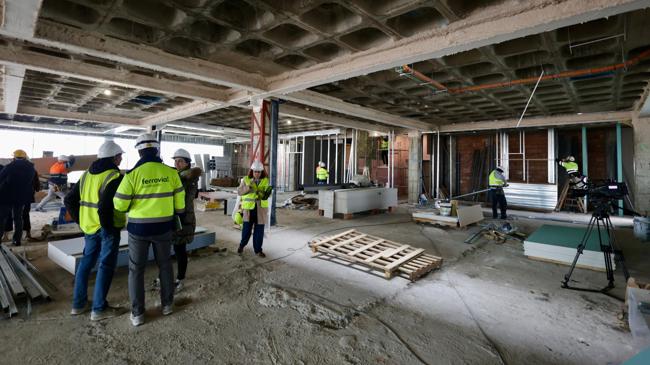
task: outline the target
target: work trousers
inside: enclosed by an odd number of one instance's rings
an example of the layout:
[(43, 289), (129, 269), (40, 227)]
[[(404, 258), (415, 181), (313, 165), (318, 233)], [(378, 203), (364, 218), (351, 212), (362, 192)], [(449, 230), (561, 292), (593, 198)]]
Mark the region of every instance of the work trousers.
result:
[(381, 150), (381, 153), (382, 161), (384, 165), (388, 165), (388, 150)]
[(89, 275), (99, 260), (95, 281), (92, 311), (99, 312), (105, 310), (108, 304), (106, 300), (112, 281), (116, 266), (120, 240), (120, 235), (119, 231), (109, 231), (102, 228), (96, 233), (84, 236), (85, 244), (82, 258), (76, 272), (75, 277), (73, 297), (73, 308), (81, 309), (87, 304), (87, 290)]
[(325, 185), (327, 184), (327, 180), (317, 180), (317, 185)]
[(134, 316), (138, 316), (144, 314), (145, 310), (145, 297), (144, 276), (145, 268), (148, 258), (150, 243), (153, 247), (154, 255), (159, 271), (161, 306), (167, 306), (172, 305), (173, 301), (174, 288), (173, 269), (170, 257), (172, 241), (172, 232), (170, 231), (162, 234), (144, 237), (134, 235), (129, 232), (129, 271), (128, 284), (129, 294), (132, 305), (131, 311)]
[(257, 210), (255, 209), (250, 211), (250, 218), (248, 222), (244, 222), (242, 228), (242, 237), (239, 248), (244, 248), (248, 243), (250, 239), (251, 233), (253, 233), (253, 244), (254, 252), (257, 253), (262, 252), (262, 247), (264, 235), (264, 224), (257, 224)]
[(0, 207), (0, 237), (4, 236), (5, 227), (6, 220), (13, 216), (14, 229), (13, 238), (13, 244), (17, 245), (21, 244), (23, 224), (23, 214), (24, 204), (2, 204)]
[(65, 192), (61, 190), (56, 191), (56, 189), (57, 185), (49, 183), (48, 186), (48, 192), (46, 196), (40, 201), (36, 208), (36, 209), (40, 209), (51, 200), (55, 200), (57, 196), (63, 201), (65, 197)]
[(188, 260), (187, 252), (186, 248), (186, 244), (176, 244), (172, 247), (174, 247), (174, 252), (176, 257), (178, 268), (177, 276), (177, 280), (184, 280), (185, 278), (187, 268)]
[(506, 211), (507, 207), (507, 203), (505, 195), (502, 188), (496, 189), (490, 189), (489, 194), (492, 204), (492, 215), (495, 220), (498, 216), (497, 215), (497, 204), (500, 209), (500, 219), (506, 219), (507, 217)]

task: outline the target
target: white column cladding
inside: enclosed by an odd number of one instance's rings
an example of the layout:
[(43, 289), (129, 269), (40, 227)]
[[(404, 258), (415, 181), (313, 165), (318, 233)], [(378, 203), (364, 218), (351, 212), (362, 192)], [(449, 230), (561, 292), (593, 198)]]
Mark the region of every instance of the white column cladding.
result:
[(547, 153), (548, 183), (552, 184), (556, 184), (556, 177), (555, 172), (556, 174), (555, 155), (555, 128), (548, 128), (548, 136), (547, 140), (548, 142)]
[(422, 134), (418, 131), (409, 131), (408, 135), (409, 137), (409, 148), (408, 171), (408, 202), (412, 204), (417, 204), (420, 195), (422, 156)]

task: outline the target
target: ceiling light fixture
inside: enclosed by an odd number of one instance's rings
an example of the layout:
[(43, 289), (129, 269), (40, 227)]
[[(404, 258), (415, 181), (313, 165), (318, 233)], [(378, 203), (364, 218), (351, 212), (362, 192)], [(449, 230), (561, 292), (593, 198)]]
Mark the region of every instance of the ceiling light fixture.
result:
[(286, 123), (286, 124), (291, 125), (292, 123), (292, 121), (291, 120), (287, 120)]
[(104, 95), (110, 96), (112, 93), (113, 92), (109, 89), (105, 89), (103, 92)]

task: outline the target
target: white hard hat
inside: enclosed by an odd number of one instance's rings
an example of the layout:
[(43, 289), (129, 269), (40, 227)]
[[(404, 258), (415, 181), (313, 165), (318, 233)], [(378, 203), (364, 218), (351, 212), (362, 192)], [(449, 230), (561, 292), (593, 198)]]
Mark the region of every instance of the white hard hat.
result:
[(180, 148), (182, 149), (177, 149), (174, 153), (172, 158), (182, 158), (186, 159), (191, 160), (191, 156), (189, 152), (187, 150)]
[(69, 161), (69, 157), (65, 155), (62, 155), (58, 156), (58, 161), (63, 162), (67, 162)]
[(252, 164), (251, 166), (251, 170), (256, 171), (262, 171), (264, 170), (264, 166), (263, 165), (259, 160), (255, 160)]
[(113, 141), (109, 140), (110, 141), (105, 141), (100, 147), (98, 153), (98, 158), (105, 158), (114, 157), (120, 154), (124, 153), (124, 152), (120, 146)]
[(322, 161), (320, 161), (319, 164), (320, 167), (324, 167), (327, 165)]
[(141, 134), (136, 140), (136, 144), (135, 147), (137, 150), (141, 150), (147, 148), (158, 148), (159, 150), (160, 145), (154, 134), (150, 133), (143, 133), (145, 134)]
[(568, 155), (567, 160), (571, 162), (575, 162), (575, 158), (573, 156), (569, 156)]

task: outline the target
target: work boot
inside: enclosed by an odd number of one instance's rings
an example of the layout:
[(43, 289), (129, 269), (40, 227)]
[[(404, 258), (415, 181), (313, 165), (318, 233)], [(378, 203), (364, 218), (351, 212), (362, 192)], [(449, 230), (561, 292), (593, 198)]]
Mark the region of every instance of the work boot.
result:
[(21, 246), (21, 242), (15, 242), (15, 240), (12, 244), (14, 245), (12, 246)]
[(132, 325), (135, 327), (142, 325), (144, 322), (144, 314), (143, 314), (136, 316), (132, 313), (130, 315), (130, 320)]
[(267, 256), (261, 251), (256, 254), (256, 255), (262, 258), (264, 258)]
[(165, 316), (169, 315), (173, 313), (173, 309), (172, 305), (167, 305), (162, 307), (162, 312), (163, 316)]
[(93, 321), (98, 321), (122, 315), (125, 312), (123, 308), (117, 307), (113, 307), (107, 306), (104, 310), (100, 311), (94, 311), (94, 309), (91, 313), (90, 320)]
[(85, 313), (90, 307), (90, 303), (86, 303), (86, 304), (84, 307), (80, 308), (75, 308), (73, 307), (70, 312), (70, 313), (72, 316), (76, 316)]
[(243, 251), (243, 247), (239, 246), (237, 250), (237, 254), (240, 255), (242, 255)]
[(178, 278), (175, 282), (175, 293), (179, 293), (183, 288), (184, 287), (183, 280), (178, 280)]

